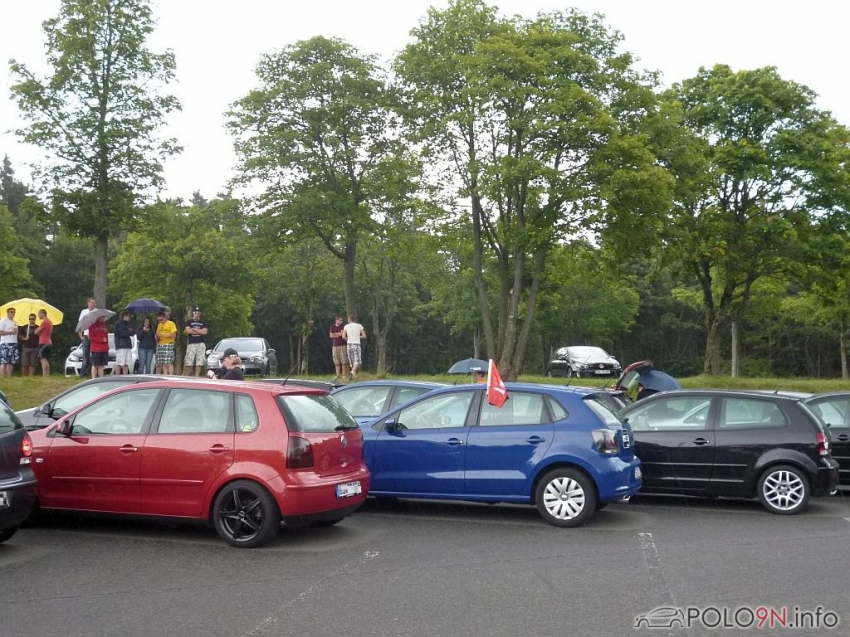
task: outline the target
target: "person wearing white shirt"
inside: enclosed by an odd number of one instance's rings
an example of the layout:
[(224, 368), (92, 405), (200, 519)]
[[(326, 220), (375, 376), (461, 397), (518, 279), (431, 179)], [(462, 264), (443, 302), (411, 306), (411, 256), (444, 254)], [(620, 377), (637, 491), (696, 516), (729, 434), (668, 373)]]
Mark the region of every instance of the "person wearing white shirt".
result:
[[(80, 372), (80, 375), (84, 378), (88, 376), (90, 369), (90, 342), (88, 337), (89, 333), (88, 328), (78, 334), (82, 342), (83, 356)], [(80, 313), (78, 321), (81, 320), (88, 314), (96, 309), (96, 301), (94, 297), (89, 297), (87, 300), (87, 307), (83, 309)]]
[(362, 340), (366, 338), (366, 333), (364, 327), (356, 321), (356, 316), (349, 315), (349, 323), (344, 326), (343, 331), (343, 338), (347, 344), (347, 352), (351, 369), (349, 376), (351, 380), (355, 379), (362, 363)]
[(0, 376), (11, 376), (15, 366), (19, 361), (18, 338), (18, 326), (14, 319), (16, 311), (13, 307), (7, 310), (6, 316), (0, 322)]

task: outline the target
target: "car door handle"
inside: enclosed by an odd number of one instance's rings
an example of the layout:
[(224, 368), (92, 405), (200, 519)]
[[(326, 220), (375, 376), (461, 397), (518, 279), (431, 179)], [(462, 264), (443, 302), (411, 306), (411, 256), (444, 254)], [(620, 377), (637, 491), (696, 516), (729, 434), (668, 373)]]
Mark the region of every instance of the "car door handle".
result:
[(546, 441), (545, 440), (545, 439), (535, 435), (536, 436), (531, 436), (527, 438), (527, 442), (531, 444), (539, 444)]
[(138, 448), (134, 446), (128, 444), (118, 448), (121, 452), (126, 454), (136, 452), (138, 451)]
[(845, 442), (849, 440), (850, 440), (850, 435), (844, 434), (837, 436), (837, 441)]
[(224, 446), (220, 444), (216, 444), (209, 448), (210, 453), (218, 454), (223, 453), (229, 451), (229, 448)]
[(705, 445), (710, 443), (710, 440), (700, 437), (701, 438), (696, 438), (693, 442), (695, 445), (700, 446)]
[(452, 438), (446, 441), (446, 443), (450, 446), (456, 446), (464, 444), (463, 441), (457, 438)]

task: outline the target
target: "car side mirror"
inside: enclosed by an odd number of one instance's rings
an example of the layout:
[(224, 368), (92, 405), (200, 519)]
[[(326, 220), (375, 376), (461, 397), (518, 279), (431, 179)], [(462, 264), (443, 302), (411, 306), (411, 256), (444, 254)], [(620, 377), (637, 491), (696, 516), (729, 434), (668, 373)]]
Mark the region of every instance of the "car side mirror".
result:
[(397, 421), (393, 419), (389, 419), (384, 422), (384, 429), (387, 431), (393, 431), (397, 430)]
[(273, 348), (271, 348), (267, 350), (267, 354), (276, 354), (276, 350)]
[(70, 436), (72, 429), (72, 422), (69, 420), (62, 422), (57, 429), (57, 434), (65, 436)]
[(207, 349), (206, 352), (206, 356), (209, 356), (212, 352), (214, 350), (210, 349)]
[(36, 415), (44, 415), (50, 417), (53, 415), (52, 407), (51, 403), (45, 403), (36, 409), (34, 413)]

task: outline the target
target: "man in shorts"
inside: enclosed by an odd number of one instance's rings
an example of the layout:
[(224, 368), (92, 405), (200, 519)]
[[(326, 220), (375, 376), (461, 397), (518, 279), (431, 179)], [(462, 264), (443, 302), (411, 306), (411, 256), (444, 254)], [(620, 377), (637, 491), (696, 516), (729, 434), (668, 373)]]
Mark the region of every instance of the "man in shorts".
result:
[(49, 358), (52, 352), (52, 336), (53, 326), (52, 322), (48, 319), (46, 310), (42, 309), (38, 312), (41, 322), (36, 331), (38, 335), (39, 341), (38, 357), (41, 365), (43, 376), (47, 378), (50, 374)]
[(19, 327), (18, 329), (20, 342), (22, 347), (21, 352), (21, 366), (22, 376), (33, 376), (38, 362), (38, 341), (36, 319), (36, 314), (30, 314), (28, 318), (28, 324)]
[(11, 376), (15, 366), (19, 361), (18, 338), (18, 327), (15, 321), (15, 315), (16, 311), (13, 307), (7, 310), (6, 316), (0, 322), (0, 376)]
[(362, 363), (362, 340), (366, 338), (365, 328), (357, 322), (355, 316), (349, 315), (349, 323), (344, 326), (343, 331), (343, 337), (347, 344), (347, 352), (351, 370), (348, 377), (352, 380), (355, 380)]
[(116, 357), (116, 361), (114, 371), (115, 375), (126, 375), (131, 373), (133, 364), (132, 358), (133, 338), (135, 334), (135, 327), (131, 321), (131, 312), (126, 310), (121, 313), (120, 319), (115, 324), (114, 334)]
[(177, 335), (177, 329), (175, 324), (171, 321), (167, 319), (164, 311), (160, 311), (157, 315), (158, 322), (155, 337), (157, 342), (156, 355), (156, 372), (159, 374), (170, 375), (174, 375), (175, 346), (175, 342)]
[(332, 341), (332, 358), (335, 368), (335, 374), (334, 381), (344, 377), (348, 373), (349, 363), (347, 353), (346, 341), (343, 337), (343, 322), (344, 320), (342, 316), (336, 316), (334, 324), (329, 327), (329, 335)]
[(194, 307), (192, 311), (192, 317), (186, 326), (184, 331), (188, 335), (185, 359), (184, 360), (184, 371), (186, 375), (192, 376), (192, 367), (194, 367), (194, 376), (200, 376), (203, 370), (206, 356), (206, 352), (205, 337), (208, 333), (208, 324), (200, 318), (202, 314), (200, 307)]

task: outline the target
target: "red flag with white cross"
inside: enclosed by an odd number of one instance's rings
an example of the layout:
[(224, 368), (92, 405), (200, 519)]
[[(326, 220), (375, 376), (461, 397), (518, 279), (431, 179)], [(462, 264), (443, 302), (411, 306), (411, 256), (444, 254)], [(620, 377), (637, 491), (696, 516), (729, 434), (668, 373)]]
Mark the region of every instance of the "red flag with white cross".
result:
[(504, 383), (501, 378), (498, 370), (494, 361), (490, 358), (489, 363), (487, 382), (487, 398), (489, 403), (500, 408), (504, 405), (508, 398), (508, 393)]

